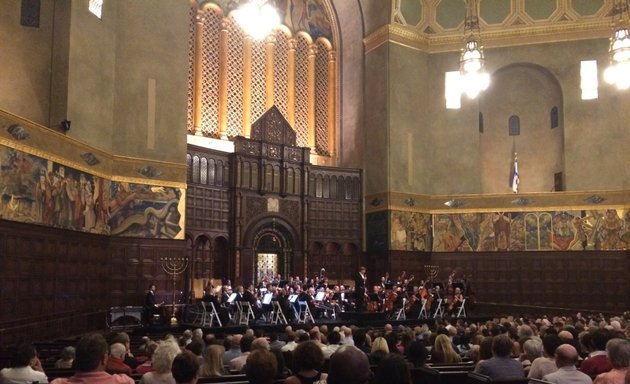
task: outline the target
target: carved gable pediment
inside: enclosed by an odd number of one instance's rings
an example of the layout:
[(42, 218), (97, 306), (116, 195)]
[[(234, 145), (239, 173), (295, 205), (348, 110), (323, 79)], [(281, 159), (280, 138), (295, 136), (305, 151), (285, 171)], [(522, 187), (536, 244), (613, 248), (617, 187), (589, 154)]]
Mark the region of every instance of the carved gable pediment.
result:
[(292, 146), (296, 146), (296, 134), (282, 114), (274, 105), (257, 120), (252, 124), (250, 138), (253, 140), (261, 141), (273, 144)]

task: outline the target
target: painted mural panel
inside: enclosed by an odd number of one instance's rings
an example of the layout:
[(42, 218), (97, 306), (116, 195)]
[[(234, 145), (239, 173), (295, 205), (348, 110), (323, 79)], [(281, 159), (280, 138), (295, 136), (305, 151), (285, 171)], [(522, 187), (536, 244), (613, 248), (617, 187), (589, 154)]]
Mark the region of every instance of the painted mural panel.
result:
[(0, 145), (0, 218), (10, 220), (92, 233), (154, 238), (183, 238), (182, 209), (182, 191), (176, 188), (114, 182), (61, 164)]
[(532, 212), (443, 214), (433, 215), (433, 252), (472, 252), (542, 250), (625, 250), (630, 246), (630, 210), (602, 209), (598, 210), (543, 212)]
[(395, 250), (418, 251), (430, 251), (431, 247), (431, 216), (428, 214), (414, 212), (392, 211), (390, 223), (390, 249)]

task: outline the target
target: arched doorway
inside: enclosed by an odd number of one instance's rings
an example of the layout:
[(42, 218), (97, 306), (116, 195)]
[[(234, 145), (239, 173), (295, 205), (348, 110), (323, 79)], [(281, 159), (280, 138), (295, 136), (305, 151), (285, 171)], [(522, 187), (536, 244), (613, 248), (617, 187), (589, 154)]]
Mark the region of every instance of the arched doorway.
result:
[(282, 219), (274, 217), (268, 217), (255, 224), (245, 237), (245, 246), (241, 263), (242, 277), (244, 282), (250, 281), (257, 284), (266, 279), (270, 280), (279, 273), (284, 279), (302, 267), (301, 260), (296, 260), (295, 256), (300, 254), (300, 247), (296, 245), (296, 237), (295, 233), (288, 223)]

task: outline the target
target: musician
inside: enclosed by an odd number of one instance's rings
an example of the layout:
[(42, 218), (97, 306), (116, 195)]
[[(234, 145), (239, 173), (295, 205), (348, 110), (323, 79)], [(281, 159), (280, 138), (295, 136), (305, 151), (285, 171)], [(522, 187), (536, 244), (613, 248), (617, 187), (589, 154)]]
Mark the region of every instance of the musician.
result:
[(340, 307), (341, 311), (346, 311), (350, 306), (347, 293), (345, 291), (345, 286), (341, 285), (339, 286), (335, 286), (334, 288), (333, 297), (334, 303), (338, 305)]
[(449, 313), (452, 315), (456, 315), (459, 308), (462, 304), (464, 299), (464, 296), (460, 288), (461, 287), (455, 287), (455, 288), (452, 300), (449, 305)]
[[(211, 285), (208, 285), (204, 291), (204, 295), (201, 300), (204, 302), (213, 304), (216, 310), (220, 320), (222, 324), (228, 324), (229, 320), (229, 312), (227, 308), (221, 306), (218, 298), (215, 294)], [(211, 308), (208, 304), (207, 310), (211, 311)]]
[[(253, 284), (247, 284), (247, 290), (243, 291), (242, 296), (236, 299), (242, 302), (249, 302), (254, 313), (255, 319), (259, 319), (262, 314), (262, 310), (258, 307), (257, 302), (258, 301), (255, 290)], [(239, 288), (243, 288), (239, 286)]]
[(366, 282), (367, 278), (366, 273), (366, 268), (363, 266), (361, 266), (358, 273), (355, 276), (355, 289), (354, 293), (355, 297), (355, 310), (358, 312), (363, 312), (365, 304), (366, 286)]

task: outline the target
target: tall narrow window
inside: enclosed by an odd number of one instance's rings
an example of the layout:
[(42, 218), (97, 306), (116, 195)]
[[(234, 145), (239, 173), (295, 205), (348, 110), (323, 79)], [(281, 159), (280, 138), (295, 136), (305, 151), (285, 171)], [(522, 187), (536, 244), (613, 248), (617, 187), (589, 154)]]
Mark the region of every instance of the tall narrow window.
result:
[(461, 96), (460, 75), (460, 71), (450, 71), (445, 73), (445, 93), (446, 109), (461, 109)]
[(550, 121), (551, 129), (556, 128), (559, 126), (559, 116), (558, 107), (555, 106), (551, 109), (550, 114)]
[(90, 12), (100, 19), (102, 18), (102, 8), (104, 0), (89, 0), (88, 9)]
[(478, 114), (478, 125), (479, 133), (484, 133), (484, 121), (483, 114), (484, 113), (480, 112)]
[(519, 136), (520, 134), (520, 118), (516, 115), (512, 115), (509, 119), (509, 136)]
[(596, 60), (587, 60), (585, 61), (581, 61), (580, 75), (581, 77), (581, 96), (582, 100), (593, 100), (598, 98), (598, 83), (597, 64)]

